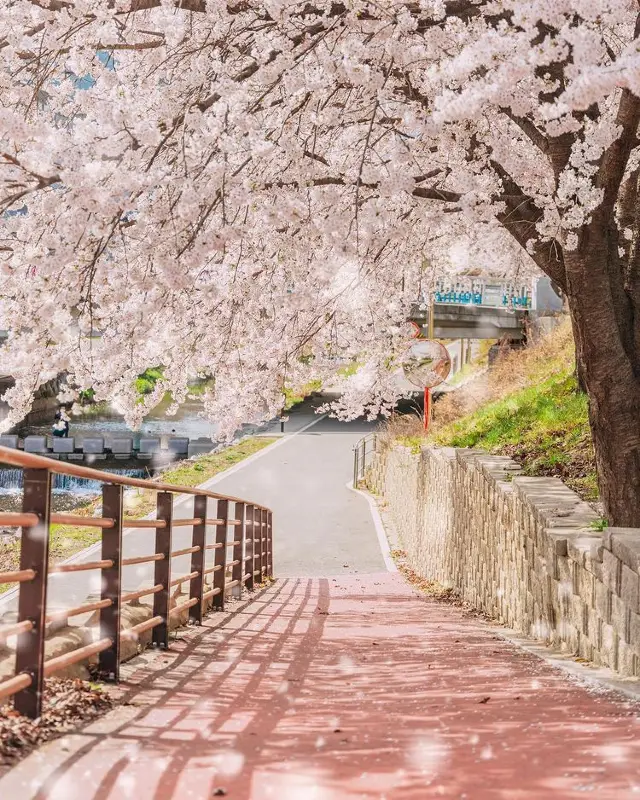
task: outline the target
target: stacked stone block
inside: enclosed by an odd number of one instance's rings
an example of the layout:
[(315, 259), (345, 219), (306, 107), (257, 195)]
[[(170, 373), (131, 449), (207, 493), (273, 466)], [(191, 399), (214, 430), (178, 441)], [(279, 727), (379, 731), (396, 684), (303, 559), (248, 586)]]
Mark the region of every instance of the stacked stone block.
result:
[(413, 569), (426, 578), (453, 588), (463, 600), (516, 631), (629, 676), (640, 676), (640, 529), (593, 529), (598, 515), (559, 479), (524, 477), (513, 460), (472, 450), (424, 448), (419, 454), (399, 446), (378, 454), (368, 477), (371, 487), (383, 497)]

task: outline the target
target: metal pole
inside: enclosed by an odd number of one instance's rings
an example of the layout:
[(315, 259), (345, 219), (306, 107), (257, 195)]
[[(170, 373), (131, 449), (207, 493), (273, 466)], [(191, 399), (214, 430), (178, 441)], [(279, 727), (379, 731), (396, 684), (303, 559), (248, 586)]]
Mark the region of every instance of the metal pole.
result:
[(424, 393), (424, 428), (425, 434), (429, 430), (431, 418), (431, 391), (429, 388), (425, 388)]
[(197, 494), (194, 499), (194, 518), (200, 518), (202, 522), (193, 526), (192, 541), (192, 546), (201, 548), (192, 554), (191, 563), (191, 573), (197, 572), (195, 577), (191, 578), (189, 594), (190, 599), (198, 597), (199, 602), (189, 609), (189, 618), (195, 624), (201, 624), (203, 613), (204, 574), (203, 574), (205, 559), (206, 531), (207, 527), (206, 523), (208, 502), (207, 496)]
[(268, 542), (267, 571), (267, 577), (273, 579), (273, 520), (272, 513), (270, 510), (267, 515), (268, 526), (267, 530)]
[(153, 628), (152, 643), (167, 649), (169, 645), (169, 628), (171, 565), (172, 533), (173, 498), (171, 493), (165, 492), (159, 492), (157, 496), (157, 519), (165, 522), (165, 527), (156, 529), (156, 542), (155, 553), (163, 555), (163, 559), (155, 562), (154, 584), (163, 584), (163, 589), (154, 595), (154, 602), (153, 615), (163, 617), (163, 622)]
[(118, 682), (120, 662), (121, 592), (122, 525), (123, 515), (123, 487), (119, 485), (103, 485), (102, 491), (103, 499), (102, 516), (114, 519), (114, 528), (102, 530), (102, 559), (113, 561), (112, 566), (102, 571), (102, 583), (101, 600), (111, 600), (111, 605), (100, 611), (100, 639), (110, 638), (113, 646), (99, 654), (99, 672), (103, 678)]
[[(232, 530), (233, 541), (239, 542), (232, 549), (232, 561), (237, 562), (232, 568), (231, 581), (238, 581), (238, 592), (241, 594), (244, 587), (243, 582), (245, 571), (245, 552), (247, 545), (247, 531), (245, 515), (245, 504), (236, 502), (234, 519), (240, 522), (239, 526), (234, 526)], [(218, 542), (226, 540), (228, 512), (228, 501), (218, 501), (226, 504), (221, 509), (219, 505), (218, 516), (225, 520), (224, 529), (224, 539), (219, 535)], [(216, 577), (222, 573), (223, 577), (226, 573), (226, 555), (224, 563), (222, 559), (221, 550), (216, 550), (216, 565), (223, 564), (222, 570), (214, 573)], [(222, 609), (225, 604), (220, 600), (216, 606)], [(224, 585), (225, 577), (222, 581), (223, 592), (224, 597)], [(221, 594), (215, 597), (220, 598)], [(226, 544), (224, 549), (226, 553)]]
[(363, 449), (362, 462), (358, 478), (363, 477), (366, 470), (366, 438), (364, 438), (362, 442)]
[(31, 684), (16, 694), (14, 699), (15, 709), (20, 713), (34, 719), (41, 715), (44, 674), (43, 666), (44, 660), (45, 625), (48, 569), (51, 472), (45, 469), (24, 469), (23, 513), (37, 514), (38, 524), (32, 527), (23, 527), (22, 532), (20, 558), (20, 570), (31, 569), (36, 573), (34, 580), (20, 583), (18, 603), (18, 622), (29, 620), (33, 623), (32, 629), (18, 636), (15, 670), (16, 674), (27, 673), (33, 678)]
[[(216, 529), (216, 537), (215, 541), (218, 546), (214, 551), (214, 566), (218, 568), (213, 574), (213, 589), (221, 589), (213, 598), (213, 607), (218, 610), (224, 610), (225, 604), (225, 588), (227, 569), (229, 501), (221, 498), (217, 503), (216, 517), (223, 521)], [(232, 579), (242, 579), (242, 568), (234, 565), (232, 569)], [(242, 539), (241, 531), (234, 527), (232, 533), (233, 541)], [(233, 546), (233, 560), (237, 560), (238, 547), (242, 547), (242, 544)], [(241, 504), (235, 503), (236, 517), (238, 509)]]
[[(432, 410), (431, 391), (429, 388), (425, 388), (424, 395), (424, 427), (425, 433), (428, 432), (430, 426)], [(429, 325), (428, 328), (428, 337), (431, 341), (434, 337), (435, 324), (434, 313), (434, 296), (432, 291), (430, 297)]]
[(435, 323), (434, 316), (434, 304), (433, 292), (430, 293), (428, 329), (428, 338), (433, 340), (434, 336)]
[(255, 520), (257, 513), (253, 505), (249, 504), (246, 507), (245, 525), (246, 523), (246, 546), (248, 551), (250, 546), (250, 551), (246, 553), (245, 557), (246, 561), (245, 563), (249, 565), (249, 576), (245, 585), (246, 589), (250, 591), (254, 589), (255, 578), (254, 574), (255, 568)]

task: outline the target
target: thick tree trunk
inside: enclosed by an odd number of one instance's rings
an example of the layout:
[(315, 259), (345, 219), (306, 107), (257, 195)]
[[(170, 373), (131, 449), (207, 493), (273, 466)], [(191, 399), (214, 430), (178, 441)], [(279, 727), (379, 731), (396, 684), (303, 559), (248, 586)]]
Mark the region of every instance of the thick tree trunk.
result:
[(600, 495), (605, 511), (605, 516), (611, 524), (624, 527), (640, 527), (640, 380), (629, 372), (624, 372), (609, 386), (594, 376), (594, 364), (587, 359), (584, 363), (584, 371), (589, 400), (589, 417), (596, 459)]
[(577, 253), (567, 254), (567, 291), (575, 338), (578, 375), (582, 376), (589, 399), (589, 416), (595, 451), (600, 493), (607, 517), (611, 525), (640, 527), (640, 355), (635, 350), (639, 321), (632, 304), (626, 294), (617, 254), (617, 234), (594, 220)]

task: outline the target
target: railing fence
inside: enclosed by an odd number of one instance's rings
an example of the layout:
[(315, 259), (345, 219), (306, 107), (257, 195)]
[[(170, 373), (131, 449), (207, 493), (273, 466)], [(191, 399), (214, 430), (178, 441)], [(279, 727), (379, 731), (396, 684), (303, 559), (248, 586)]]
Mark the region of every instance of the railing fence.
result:
[(364, 480), (367, 466), (372, 462), (376, 451), (377, 441), (377, 435), (373, 433), (367, 435), (358, 441), (354, 448), (353, 484), (354, 488), (358, 488), (360, 481)]
[[(105, 680), (118, 681), (121, 661), (120, 646), (123, 637), (136, 639), (144, 632), (151, 630), (153, 644), (167, 649), (171, 616), (188, 609), (191, 622), (201, 624), (205, 602), (211, 597), (213, 608), (223, 610), (226, 596), (235, 586), (251, 589), (273, 575), (273, 523), (270, 509), (240, 499), (205, 491), (112, 474), (0, 447), (0, 462), (22, 468), (25, 476), (22, 513), (0, 513), (0, 526), (22, 527), (19, 570), (0, 572), (0, 583), (19, 584), (17, 622), (0, 625), (0, 644), (17, 635), (14, 677), (0, 683), (0, 701), (12, 697), (17, 711), (32, 718), (41, 716), (44, 678), (78, 662), (97, 655), (99, 675)], [(98, 517), (53, 513), (51, 509), (52, 475), (65, 474), (102, 482), (102, 515)], [(49, 527), (55, 523), (101, 529), (101, 560), (54, 565), (49, 564)], [(100, 600), (51, 614), (47, 614), (47, 582), (51, 574), (99, 569), (102, 575)], [(99, 610), (99, 632), (97, 641), (56, 658), (45, 660), (46, 625), (61, 615), (67, 618)], [(125, 519), (123, 501), (125, 485), (157, 492), (156, 519)], [(142, 556), (123, 558), (123, 529), (155, 529), (155, 552)], [(123, 631), (120, 614), (124, 603), (153, 595), (152, 618)], [(154, 564), (153, 585), (123, 594), (122, 568), (136, 564)], [(175, 496), (194, 495), (193, 518), (184, 519), (173, 516)], [(192, 545), (178, 549), (173, 548), (173, 531), (179, 527), (192, 527)], [(172, 559), (191, 554), (190, 574), (172, 577)], [(189, 598), (171, 608), (171, 588), (189, 581)], [(214, 541), (209, 541), (209, 529), (215, 529)], [(207, 589), (207, 575), (211, 575), (211, 589)], [(206, 557), (212, 552), (212, 564)], [(231, 548), (231, 560), (226, 559)]]

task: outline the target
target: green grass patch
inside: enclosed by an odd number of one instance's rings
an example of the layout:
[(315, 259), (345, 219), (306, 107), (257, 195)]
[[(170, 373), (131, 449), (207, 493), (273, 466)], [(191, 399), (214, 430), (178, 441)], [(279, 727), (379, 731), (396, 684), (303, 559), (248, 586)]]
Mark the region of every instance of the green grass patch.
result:
[(353, 376), (363, 364), (360, 362), (355, 361), (353, 362), (342, 366), (337, 370), (337, 374), (339, 377), (346, 378)]
[(294, 390), (290, 387), (285, 387), (283, 391), (285, 398), (284, 410), (287, 411), (304, 401), (311, 393), (318, 391), (322, 388), (322, 381), (316, 379), (311, 381), (299, 388)]
[(154, 390), (157, 382), (163, 378), (164, 372), (162, 367), (157, 367), (148, 369), (136, 378), (135, 385), (136, 392), (140, 395), (144, 395), (151, 394)]
[(556, 372), (543, 380), (513, 391), (440, 429), (433, 438), (436, 444), (448, 446), (484, 449), (492, 453), (511, 456), (524, 465), (525, 475), (553, 475), (561, 478), (584, 497), (592, 500), (597, 498), (597, 487), (594, 458), (588, 422), (587, 396), (578, 390), (573, 369), (559, 367)]
[(204, 455), (193, 461), (185, 461), (163, 472), (161, 480), (166, 483), (171, 483), (187, 487), (194, 487), (213, 477), (219, 473), (238, 463), (276, 441), (275, 438), (252, 437), (240, 443), (231, 446), (217, 453)]

